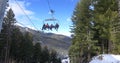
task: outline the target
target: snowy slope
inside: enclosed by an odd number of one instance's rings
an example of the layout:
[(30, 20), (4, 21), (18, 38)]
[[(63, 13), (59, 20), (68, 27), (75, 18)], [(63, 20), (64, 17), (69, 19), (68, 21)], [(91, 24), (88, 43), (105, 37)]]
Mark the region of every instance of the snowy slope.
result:
[(93, 57), (91, 61), (88, 63), (120, 63), (120, 55), (107, 54), (104, 54), (100, 55)]
[(70, 61), (69, 57), (68, 57), (64, 59), (63, 58), (61, 62), (64, 63), (70, 63)]

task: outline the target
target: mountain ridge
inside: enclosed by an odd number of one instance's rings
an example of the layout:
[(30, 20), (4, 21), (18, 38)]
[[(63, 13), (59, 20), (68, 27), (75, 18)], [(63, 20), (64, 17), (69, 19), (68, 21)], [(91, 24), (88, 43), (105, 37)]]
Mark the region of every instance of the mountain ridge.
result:
[(58, 53), (59, 54), (63, 56), (68, 55), (68, 51), (71, 44), (71, 38), (67, 36), (58, 34), (50, 33), (46, 33), (41, 31), (37, 31), (26, 27), (17, 26), (20, 30), (21, 32), (25, 33), (26, 32), (30, 32), (33, 36), (33, 43), (37, 43), (37, 42), (41, 43), (42, 46), (46, 46), (50, 49), (55, 49)]

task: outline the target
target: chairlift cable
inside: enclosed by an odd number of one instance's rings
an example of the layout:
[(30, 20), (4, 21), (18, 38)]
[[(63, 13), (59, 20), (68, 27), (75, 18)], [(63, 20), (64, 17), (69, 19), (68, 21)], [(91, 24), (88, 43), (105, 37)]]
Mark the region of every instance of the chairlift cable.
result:
[[(16, 20), (16, 22), (25, 27), (27, 27), (22, 23), (21, 23)], [(12, 6), (9, 4), (11, 3), (8, 4), (11, 9), (12, 9)]]
[(48, 5), (50, 13), (51, 13), (52, 18), (54, 18), (53, 15), (55, 11), (51, 8), (50, 3), (50, 2), (51, 1), (47, 0)]
[(16, 3), (23, 12), (24, 14), (32, 24), (37, 31), (38, 29), (34, 24), (30, 18), (23, 9), (17, 1), (15, 0)]
[(47, 0), (48, 5), (49, 9), (50, 11), (51, 9), (49, 0)]
[(17, 21), (16, 22), (25, 27), (26, 27), (24, 24)]

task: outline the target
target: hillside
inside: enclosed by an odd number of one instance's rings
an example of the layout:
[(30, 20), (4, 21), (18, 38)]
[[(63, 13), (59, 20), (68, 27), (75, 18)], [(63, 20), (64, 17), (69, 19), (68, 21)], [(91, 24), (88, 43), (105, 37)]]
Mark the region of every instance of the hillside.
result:
[(69, 46), (71, 45), (71, 38), (63, 35), (54, 34), (52, 33), (45, 33), (40, 31), (36, 31), (29, 28), (20, 27), (18, 26), (23, 33), (27, 31), (33, 34), (33, 37), (34, 43), (39, 42), (40, 42), (42, 46), (46, 46), (47, 45), (49, 49), (55, 49), (59, 54), (63, 56), (63, 55), (67, 55), (68, 53)]

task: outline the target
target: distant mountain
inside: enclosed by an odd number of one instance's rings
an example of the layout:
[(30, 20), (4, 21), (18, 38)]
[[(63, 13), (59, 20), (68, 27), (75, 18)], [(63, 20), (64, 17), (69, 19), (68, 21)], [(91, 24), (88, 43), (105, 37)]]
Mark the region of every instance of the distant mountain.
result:
[(61, 55), (67, 55), (68, 54), (68, 50), (71, 44), (71, 38), (67, 36), (55, 34), (53, 33), (46, 33), (39, 31), (34, 30), (29, 28), (26, 28), (18, 26), (23, 33), (27, 31), (28, 32), (32, 33), (33, 35), (33, 37), (34, 43), (39, 42), (40, 42), (42, 46), (46, 46), (47, 45), (49, 49), (54, 49)]

